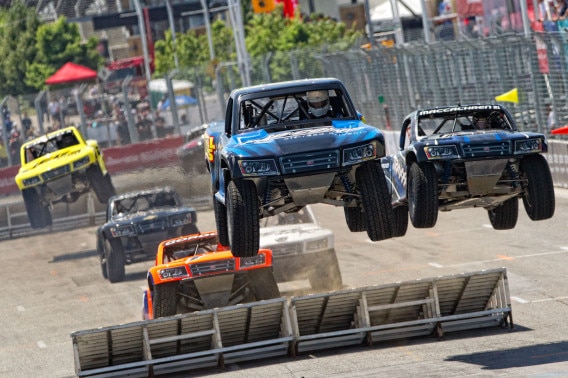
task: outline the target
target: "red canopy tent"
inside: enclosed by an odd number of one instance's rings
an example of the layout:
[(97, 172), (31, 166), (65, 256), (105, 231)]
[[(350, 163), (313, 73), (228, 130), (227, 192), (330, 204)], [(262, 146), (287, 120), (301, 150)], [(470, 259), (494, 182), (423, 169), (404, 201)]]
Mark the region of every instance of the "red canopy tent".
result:
[(95, 79), (97, 78), (97, 71), (94, 70), (87, 67), (70, 62), (66, 63), (57, 71), (44, 82), (49, 85), (62, 84), (72, 82), (81, 81)]

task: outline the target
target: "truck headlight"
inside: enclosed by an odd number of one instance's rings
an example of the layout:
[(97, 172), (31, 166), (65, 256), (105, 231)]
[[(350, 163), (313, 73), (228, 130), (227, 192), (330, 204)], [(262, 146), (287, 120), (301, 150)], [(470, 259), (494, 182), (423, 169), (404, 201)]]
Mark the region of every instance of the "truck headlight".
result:
[(376, 141), (371, 142), (371, 143), (359, 146), (343, 149), (343, 165), (351, 165), (359, 163), (363, 161), (376, 159), (377, 155)]
[(191, 213), (185, 213), (183, 214), (178, 214), (171, 217), (170, 218), (170, 223), (172, 227), (176, 227), (191, 223), (192, 222), (192, 218)]
[(240, 258), (240, 266), (241, 268), (245, 268), (254, 266), (259, 265), (263, 265), (265, 262), (265, 255), (261, 253), (254, 256), (248, 257), (244, 257)]
[(275, 161), (272, 159), (266, 159), (262, 160), (242, 160), (238, 161), (241, 172), (243, 176), (256, 176), (277, 175), (278, 172)]
[(112, 227), (111, 226), (110, 231), (113, 237), (119, 237), (133, 235), (135, 234), (134, 226), (132, 225), (126, 225), (124, 226), (120, 226)]
[(179, 266), (181, 267), (177, 267), (161, 269), (158, 272), (158, 274), (162, 280), (165, 279), (180, 278), (184, 278), (189, 276), (189, 275), (185, 266)]
[(456, 146), (425, 146), (424, 151), (428, 159), (456, 158), (460, 158), (459, 157)]
[(40, 177), (39, 176), (36, 176), (32, 177), (25, 179), (22, 180), (23, 185), (27, 187), (28, 186), (34, 185), (40, 183), (41, 181)]
[(515, 141), (514, 150), (514, 154), (523, 153), (541, 152), (543, 147), (543, 140), (540, 138), (534, 138), (530, 139)]
[(326, 249), (328, 248), (328, 238), (323, 238), (325, 239), (321, 239), (310, 241), (309, 240), (306, 244), (306, 252), (311, 252)]
[(86, 156), (82, 158), (73, 162), (73, 170), (76, 170), (90, 163), (90, 159), (89, 156)]

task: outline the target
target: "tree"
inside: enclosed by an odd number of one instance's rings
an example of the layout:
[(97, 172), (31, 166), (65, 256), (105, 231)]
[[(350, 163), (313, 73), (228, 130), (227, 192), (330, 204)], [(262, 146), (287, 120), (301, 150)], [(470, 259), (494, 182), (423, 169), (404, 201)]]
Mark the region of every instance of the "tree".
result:
[(21, 62), (27, 62), (34, 61), (36, 54), (35, 44), (36, 38), (36, 32), (40, 24), (40, 22), (35, 12), (34, 8), (27, 7), (22, 0), (18, 0), (13, 2), (10, 7), (0, 9), (0, 50), (3, 56), (0, 60), (0, 92), (1, 96), (31, 93), (36, 90), (24, 81), (26, 74), (26, 66)]
[(41, 25), (37, 30), (35, 47), (36, 51), (36, 59), (32, 61), (26, 61), (26, 75), (25, 80), (26, 84), (39, 90), (45, 87), (45, 80), (54, 73), (64, 64), (68, 62), (72, 62), (96, 69), (103, 64), (103, 58), (96, 49), (98, 41), (96, 37), (91, 37), (86, 43), (82, 43), (81, 37), (79, 32), (78, 25), (74, 23), (68, 23), (64, 17), (60, 17), (56, 22), (48, 24)]

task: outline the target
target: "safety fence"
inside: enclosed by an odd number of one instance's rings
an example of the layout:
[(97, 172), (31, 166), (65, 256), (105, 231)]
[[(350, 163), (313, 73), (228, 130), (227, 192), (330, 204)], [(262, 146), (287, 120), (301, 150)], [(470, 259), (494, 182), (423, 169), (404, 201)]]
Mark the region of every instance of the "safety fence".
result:
[(366, 345), (391, 340), (432, 334), (442, 339), (445, 333), (487, 327), (507, 326), (513, 328), (512, 313), (506, 268), (494, 269), (439, 277), (287, 298), (282, 298), (208, 310), (175, 316), (75, 332), (71, 334), (76, 374), (80, 377), (138, 376), (145, 377), (202, 369), (223, 368), (226, 364), (275, 357), (295, 356), (302, 353), (345, 346)]

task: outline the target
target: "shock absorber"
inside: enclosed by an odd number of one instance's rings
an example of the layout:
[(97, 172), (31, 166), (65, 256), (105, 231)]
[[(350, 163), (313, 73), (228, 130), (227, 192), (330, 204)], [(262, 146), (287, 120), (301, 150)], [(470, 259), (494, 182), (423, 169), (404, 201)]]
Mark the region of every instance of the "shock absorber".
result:
[(506, 169), (509, 175), (513, 181), (512, 184), (513, 187), (518, 187), (520, 180), (519, 172), (518, 171), (515, 165), (510, 161), (506, 164)]
[(354, 191), (353, 186), (347, 175), (343, 174), (340, 177), (342, 183), (347, 193), (353, 193)]

